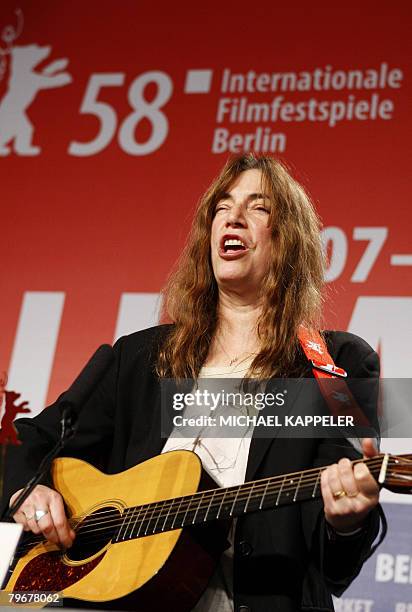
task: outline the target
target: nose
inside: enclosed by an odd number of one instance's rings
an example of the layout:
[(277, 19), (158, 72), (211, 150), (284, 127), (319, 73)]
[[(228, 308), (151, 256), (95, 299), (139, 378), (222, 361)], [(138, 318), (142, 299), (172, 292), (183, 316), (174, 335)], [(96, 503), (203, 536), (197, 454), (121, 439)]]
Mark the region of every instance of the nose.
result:
[(232, 207), (230, 208), (229, 213), (226, 220), (226, 225), (233, 227), (246, 227), (246, 219), (244, 215), (244, 211), (242, 205), (239, 203), (234, 203)]

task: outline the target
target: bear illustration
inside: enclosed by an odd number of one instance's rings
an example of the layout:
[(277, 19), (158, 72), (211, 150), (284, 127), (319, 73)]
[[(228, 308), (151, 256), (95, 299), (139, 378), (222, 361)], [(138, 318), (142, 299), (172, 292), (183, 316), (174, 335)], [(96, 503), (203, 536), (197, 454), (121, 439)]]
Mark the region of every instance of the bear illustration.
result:
[(18, 414), (31, 412), (30, 408), (27, 407), (28, 402), (26, 401), (16, 404), (16, 400), (20, 398), (21, 394), (13, 391), (8, 391), (4, 391), (5, 397), (5, 409), (0, 426), (0, 444), (4, 443), (15, 444), (20, 444), (16, 430), (13, 424), (14, 419)]
[(40, 89), (60, 87), (68, 84), (73, 80), (68, 72), (59, 72), (67, 66), (68, 60), (64, 58), (52, 62), (40, 72), (35, 72), (34, 67), (51, 54), (51, 47), (33, 44), (24, 46), (15, 46), (10, 49), (10, 66), (8, 88), (0, 103), (0, 156), (7, 156), (13, 148), (14, 152), (20, 155), (31, 156), (39, 154), (41, 150), (39, 146), (34, 146), (32, 142), (34, 127), (26, 113), (27, 109), (34, 100)]

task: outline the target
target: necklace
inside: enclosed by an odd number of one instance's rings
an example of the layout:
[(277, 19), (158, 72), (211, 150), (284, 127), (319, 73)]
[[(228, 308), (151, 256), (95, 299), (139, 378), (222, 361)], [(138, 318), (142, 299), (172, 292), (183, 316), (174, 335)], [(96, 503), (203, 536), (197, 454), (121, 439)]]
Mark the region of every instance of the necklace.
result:
[[(229, 361), (229, 367), (237, 363), (238, 365), (244, 361), (251, 355), (253, 355), (257, 353), (249, 352), (245, 352), (245, 351), (234, 357), (231, 357), (226, 350), (223, 345), (218, 336), (216, 336), (216, 339), (221, 348), (227, 357)], [(243, 356), (245, 356), (241, 360), (239, 359)]]

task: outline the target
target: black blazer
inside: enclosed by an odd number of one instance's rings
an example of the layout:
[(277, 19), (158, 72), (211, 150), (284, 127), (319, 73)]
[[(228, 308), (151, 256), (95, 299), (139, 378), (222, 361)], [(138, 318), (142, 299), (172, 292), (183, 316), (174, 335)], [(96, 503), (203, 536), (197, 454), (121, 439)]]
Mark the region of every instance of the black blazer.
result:
[[(259, 612), (295, 612), (299, 610), (333, 611), (331, 592), (340, 595), (359, 572), (379, 529), (379, 512), (370, 513), (366, 529), (358, 536), (330, 539), (326, 533), (321, 500), (317, 500), (248, 515), (238, 520), (235, 537), (234, 572), (235, 610)], [(109, 473), (120, 472), (160, 453), (167, 439), (161, 439), (160, 386), (153, 367), (159, 345), (169, 326), (158, 326), (121, 338), (115, 345), (115, 362), (81, 413), (77, 434), (66, 446), (64, 455), (82, 458)], [(292, 440), (278, 436), (274, 439), (252, 438), (246, 476), (246, 481), (333, 463), (344, 455), (355, 459), (360, 456), (345, 438), (304, 438)], [(23, 486), (33, 474), (41, 459), (56, 440), (59, 429), (59, 410), (53, 405), (34, 418), (15, 421), (23, 445), (9, 449), (7, 456), (4, 500)], [(346, 332), (325, 332), (327, 344), (335, 363), (346, 370), (351, 378), (379, 377), (379, 357), (364, 340)], [(313, 376), (308, 363), (305, 376)]]

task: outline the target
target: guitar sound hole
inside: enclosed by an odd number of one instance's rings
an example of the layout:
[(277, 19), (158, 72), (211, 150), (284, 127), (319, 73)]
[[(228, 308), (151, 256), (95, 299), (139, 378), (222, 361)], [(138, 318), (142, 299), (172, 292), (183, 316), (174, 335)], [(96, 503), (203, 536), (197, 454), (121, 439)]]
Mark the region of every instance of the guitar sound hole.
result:
[(76, 537), (71, 548), (66, 551), (67, 557), (74, 561), (79, 561), (86, 559), (95, 554), (107, 545), (112, 539), (119, 527), (120, 523), (120, 514), (117, 508), (108, 506), (99, 509), (87, 516), (76, 528)]

